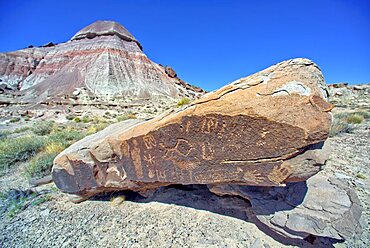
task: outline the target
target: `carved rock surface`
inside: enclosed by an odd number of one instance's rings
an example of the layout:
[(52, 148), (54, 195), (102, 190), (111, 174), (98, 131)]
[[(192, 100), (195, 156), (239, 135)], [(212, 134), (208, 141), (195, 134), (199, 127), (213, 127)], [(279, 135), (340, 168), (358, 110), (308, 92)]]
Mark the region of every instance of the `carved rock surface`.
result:
[(325, 175), (318, 174), (310, 178), (305, 182), (288, 183), (286, 187), (258, 187), (234, 185), (223, 185), (209, 186), (211, 191), (219, 195), (237, 195), (249, 200), (252, 204), (250, 218), (256, 217), (263, 224), (280, 235), (289, 238), (306, 238), (310, 235), (333, 238), (337, 240), (354, 239), (356, 235), (361, 234), (362, 228), (360, 221), (362, 209), (360, 202), (354, 191), (350, 188), (348, 184), (333, 177), (329, 177)]
[(196, 97), (205, 92), (188, 84), (183, 85), (183, 81), (167, 75), (164, 68), (153, 62), (143, 53), (141, 44), (121, 25), (112, 21), (97, 21), (78, 32), (70, 41), (56, 45), (25, 49), (7, 53), (0, 53), (0, 80), (4, 83), (23, 92), (25, 101), (38, 101), (68, 99), (76, 89), (86, 88), (89, 96), (105, 96), (138, 99), (155, 99), (159, 97), (181, 98), (185, 96)]
[(166, 113), (153, 119), (142, 122), (125, 122), (112, 126), (73, 145), (59, 155), (54, 161), (53, 174), (54, 181), (62, 191), (85, 196), (115, 189), (129, 189), (141, 192), (163, 185), (176, 184), (221, 184), (230, 183), (244, 185), (271, 186), (280, 186), (290, 181), (303, 181), (318, 172), (325, 160), (320, 154), (321, 148), (328, 135), (331, 119), (330, 111), (332, 106), (325, 101), (326, 87), (320, 70), (312, 61), (305, 59), (295, 59), (280, 63), (253, 75), (236, 81), (216, 91), (209, 93), (182, 109)]

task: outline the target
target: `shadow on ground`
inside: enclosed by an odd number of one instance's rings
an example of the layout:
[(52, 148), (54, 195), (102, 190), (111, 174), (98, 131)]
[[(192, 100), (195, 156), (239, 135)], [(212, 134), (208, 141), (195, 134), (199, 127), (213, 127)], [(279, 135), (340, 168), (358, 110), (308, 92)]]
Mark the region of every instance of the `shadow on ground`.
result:
[[(271, 229), (257, 218), (255, 214), (265, 214), (263, 215), (273, 214), (278, 208), (278, 211), (289, 210), (299, 205), (303, 201), (307, 191), (307, 187), (305, 182), (296, 183), (295, 187), (299, 186), (302, 190), (300, 190), (298, 195), (294, 194), (294, 205), (286, 204), (279, 193), (276, 198), (272, 197), (270, 204), (267, 201), (265, 208), (252, 209), (252, 205), (250, 201), (238, 196), (219, 196), (210, 192), (206, 185), (174, 185), (158, 188), (153, 194), (148, 197), (144, 197), (137, 193), (132, 191), (120, 191), (102, 194), (91, 199), (91, 200), (108, 201), (117, 196), (125, 195), (126, 200), (139, 203), (157, 202), (182, 206), (200, 210), (203, 210), (239, 219), (253, 223), (262, 231), (267, 235), (279, 242), (286, 245), (292, 245), (300, 247), (334, 247), (333, 244), (340, 241), (327, 238), (308, 235), (305, 240), (289, 238)], [(259, 187), (245, 187), (246, 191), (251, 192), (262, 197), (265, 192), (269, 188)], [(292, 197), (287, 190), (286, 197)], [(278, 201), (281, 205), (276, 205)]]

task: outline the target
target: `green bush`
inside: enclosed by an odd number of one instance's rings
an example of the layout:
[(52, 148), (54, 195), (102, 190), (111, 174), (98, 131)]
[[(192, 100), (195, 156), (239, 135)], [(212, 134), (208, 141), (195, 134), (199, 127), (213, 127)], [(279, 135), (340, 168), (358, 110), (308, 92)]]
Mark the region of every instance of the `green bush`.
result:
[(345, 121), (339, 119), (334, 119), (334, 120), (331, 127), (329, 134), (330, 137), (333, 137), (341, 133), (349, 133), (353, 131), (353, 127)]
[(28, 178), (41, 178), (45, 176), (50, 174), (53, 163), (53, 161), (58, 154), (58, 152), (52, 152), (50, 153), (46, 151), (38, 154), (34, 157), (32, 158), (30, 162), (26, 168), (26, 174)]
[(360, 124), (364, 121), (364, 117), (362, 115), (356, 114), (351, 114), (351, 115), (347, 117), (347, 122), (353, 124)]
[(0, 131), (0, 140), (6, 139), (11, 133), (10, 131), (6, 130), (2, 131)]
[(126, 114), (121, 116), (116, 117), (116, 120), (119, 122), (124, 121), (130, 119), (135, 119), (137, 118), (135, 114), (131, 113)]
[(185, 97), (181, 99), (180, 99), (177, 104), (178, 107), (182, 107), (181, 106), (189, 104), (191, 102), (189, 98)]
[(72, 120), (76, 117), (72, 114), (70, 114), (66, 116), (66, 119), (68, 120)]
[(366, 119), (370, 119), (370, 112), (366, 111), (358, 111), (354, 112), (354, 114), (361, 115), (364, 119), (368, 120)]
[(359, 172), (356, 176), (357, 178), (365, 180), (366, 178), (366, 177), (363, 173)]
[(49, 194), (41, 194), (29, 189), (25, 190), (19, 189), (11, 189), (5, 192), (0, 192), (0, 198), (2, 202), (0, 206), (0, 214), (5, 213), (8, 217), (12, 218), (13, 217), (25, 209), (30, 206), (36, 206), (52, 199)]
[(22, 119), (19, 117), (14, 117), (10, 119), (10, 123), (13, 123), (18, 122)]
[(82, 119), (83, 124), (84, 123), (86, 123), (90, 122), (90, 118), (88, 116), (84, 116)]
[(87, 129), (87, 135), (89, 135), (97, 132), (104, 129), (104, 128), (108, 126), (108, 124), (106, 123), (98, 123), (100, 124), (96, 124), (90, 125)]
[(7, 169), (11, 166), (20, 161), (25, 161), (34, 156), (37, 152), (41, 150), (45, 144), (45, 138), (41, 137), (33, 136), (24, 136), (19, 138), (11, 139), (7, 139), (0, 142), (0, 171), (2, 172)]
[(341, 133), (348, 133), (352, 132), (355, 128), (356, 124), (360, 124), (366, 119), (370, 118), (370, 114), (368, 112), (364, 111), (358, 111), (354, 112), (344, 112), (335, 114), (329, 135), (331, 137)]
[(49, 174), (50, 174), (53, 163), (54, 158), (62, 151), (69, 146), (78, 140), (83, 138), (86, 134), (70, 128), (65, 128), (62, 130), (54, 130), (48, 137), (47, 135), (46, 141), (43, 147), (42, 146), (42, 151), (32, 158), (30, 162), (26, 167), (26, 173), (27, 177), (32, 178), (40, 178)]
[(13, 133), (22, 133), (27, 131), (31, 128), (27, 127), (20, 127), (22, 128), (18, 128), (13, 131)]
[(51, 133), (48, 137), (48, 143), (53, 143), (58, 144), (64, 147), (65, 148), (67, 147), (76, 141), (81, 139), (86, 136), (85, 135), (84, 133), (74, 130), (66, 129), (63, 130)]
[(79, 123), (81, 122), (81, 118), (80, 117), (76, 117), (72, 120), (74, 120), (74, 122)]
[(46, 135), (50, 134), (55, 126), (55, 123), (52, 121), (41, 121), (33, 124), (32, 129), (33, 133), (35, 133), (37, 135)]

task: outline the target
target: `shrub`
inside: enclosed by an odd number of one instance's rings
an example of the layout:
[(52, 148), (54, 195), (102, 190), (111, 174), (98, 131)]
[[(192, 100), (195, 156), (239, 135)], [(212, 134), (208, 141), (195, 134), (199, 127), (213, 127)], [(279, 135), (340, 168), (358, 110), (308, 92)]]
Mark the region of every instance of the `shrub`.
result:
[(42, 149), (45, 143), (45, 139), (41, 137), (33, 136), (18, 137), (20, 138), (10, 139), (4, 140), (0, 142), (0, 171), (4, 171), (14, 164), (20, 161), (25, 161), (33, 156)]
[(76, 117), (72, 120), (74, 120), (74, 122), (79, 123), (81, 122), (81, 118), (80, 117)]
[(339, 113), (334, 115), (334, 119), (331, 128), (329, 135), (331, 137), (332, 137), (340, 133), (349, 133), (353, 131), (355, 127), (356, 126), (352, 124), (360, 124), (366, 119), (370, 117), (370, 113), (363, 111), (359, 111), (355, 112), (345, 112)]
[(107, 127), (108, 124), (106, 123), (100, 123), (98, 124), (94, 124), (89, 126), (87, 130), (87, 135), (90, 135), (95, 133), (101, 130), (102, 130), (106, 127)]
[(46, 151), (38, 154), (34, 157), (32, 158), (30, 162), (26, 168), (26, 174), (28, 178), (40, 178), (50, 174), (53, 163), (54, 158), (59, 154), (59, 152), (53, 151), (50, 152)]
[(135, 114), (133, 113), (129, 113), (121, 116), (116, 117), (116, 120), (119, 122), (130, 119), (135, 119), (137, 118)]
[(363, 110), (361, 111), (357, 111), (352, 114), (354, 114), (361, 115), (364, 119), (368, 120), (366, 119), (370, 119), (370, 112)]
[(362, 115), (356, 114), (351, 114), (351, 115), (347, 117), (347, 122), (349, 123), (356, 124), (360, 124), (364, 121), (364, 117)]
[(37, 122), (33, 124), (32, 129), (33, 133), (35, 133), (37, 135), (46, 135), (50, 134), (53, 130), (55, 126), (55, 123), (52, 121), (40, 121), (42, 122)]
[(18, 128), (13, 131), (13, 133), (22, 133), (27, 131), (31, 128), (27, 127), (20, 127), (22, 128)]
[(74, 115), (70, 114), (66, 116), (66, 119), (68, 120), (72, 120), (76, 117)]
[(177, 104), (178, 107), (182, 107), (181, 106), (189, 104), (191, 102), (189, 98), (185, 97), (181, 99), (180, 99)]
[(84, 116), (82, 119), (83, 124), (84, 123), (86, 123), (90, 122), (90, 118), (88, 116)]
[(57, 155), (61, 152), (66, 148), (76, 141), (83, 138), (85, 134), (77, 131), (70, 127), (60, 130), (55, 130), (47, 137), (46, 142), (43, 148), (42, 152), (33, 157), (29, 163), (26, 168), (26, 173), (27, 177), (32, 178), (40, 178), (49, 174), (50, 174), (53, 163), (53, 161)]
[(41, 194), (29, 189), (25, 190), (19, 189), (11, 189), (5, 192), (0, 192), (0, 198), (2, 202), (0, 209), (2, 213), (6, 213), (7, 216), (11, 218), (13, 217), (25, 209), (30, 206), (36, 206), (45, 202), (51, 200), (51, 196), (48, 194)]
[(10, 123), (13, 123), (18, 122), (22, 119), (19, 117), (14, 117), (10, 119)]
[(10, 131), (6, 130), (2, 131), (0, 131), (0, 140), (6, 139), (11, 133)]
[(366, 176), (362, 173), (359, 172), (356, 176), (357, 178), (365, 180), (366, 178)]
[(62, 144), (58, 143), (55, 143), (51, 142), (47, 144), (44, 149), (46, 151), (44, 152), (51, 153), (58, 153), (62, 152), (65, 148)]
[(76, 141), (83, 138), (85, 135), (85, 134), (75, 130), (66, 128), (67, 129), (51, 133), (48, 137), (48, 143), (54, 143), (55, 145), (59, 145), (64, 148), (63, 149), (67, 147)]
[(30, 121), (30, 117), (29, 116), (25, 116), (24, 119), (26, 122)]

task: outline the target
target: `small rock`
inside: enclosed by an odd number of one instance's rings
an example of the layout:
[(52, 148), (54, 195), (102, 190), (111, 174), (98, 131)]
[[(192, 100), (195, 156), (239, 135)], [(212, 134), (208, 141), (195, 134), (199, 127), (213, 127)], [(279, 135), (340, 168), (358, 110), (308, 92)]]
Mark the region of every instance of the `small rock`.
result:
[(351, 179), (351, 177), (341, 173), (335, 173), (335, 176), (339, 179)]
[(48, 209), (46, 209), (42, 211), (41, 210), (40, 215), (44, 217), (49, 215), (50, 214), (50, 210)]

